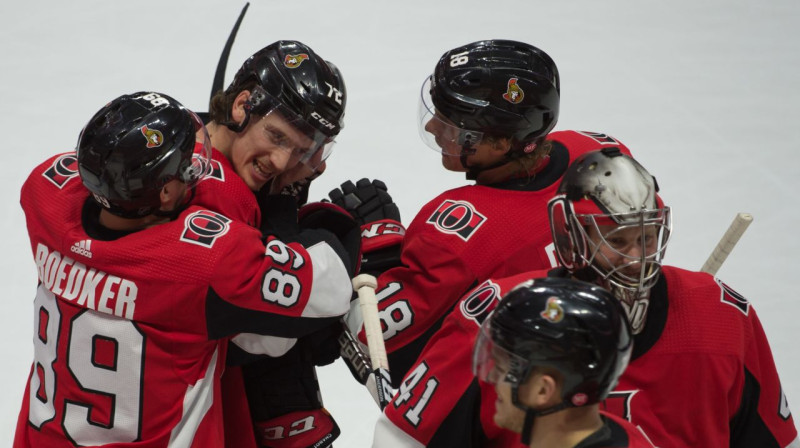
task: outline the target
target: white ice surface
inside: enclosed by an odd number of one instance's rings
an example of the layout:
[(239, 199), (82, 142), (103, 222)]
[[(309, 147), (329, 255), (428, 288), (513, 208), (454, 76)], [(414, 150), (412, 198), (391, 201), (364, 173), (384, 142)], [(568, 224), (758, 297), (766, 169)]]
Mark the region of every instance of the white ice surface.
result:
[[(374, 176), (387, 182), (407, 224), (424, 203), (445, 189), (464, 184), (463, 176), (443, 171), (437, 155), (422, 144), (417, 134), (416, 109), (419, 86), (444, 50), (479, 39), (504, 38), (528, 41), (546, 50), (558, 63), (562, 81), (562, 114), (557, 128), (602, 131), (618, 137), (659, 180), (665, 200), (675, 208), (675, 230), (666, 261), (679, 267), (699, 268), (737, 211), (751, 212), (756, 219), (718, 275), (752, 301), (765, 327), (790, 405), (800, 401), (800, 363), (795, 319), (800, 313), (800, 300), (792, 277), (798, 274), (800, 193), (800, 108), (800, 3), (795, 0), (675, 0), (667, 2), (622, 0), (534, 0), (500, 3), (473, 0), (331, 1), (314, 0), (273, 2), (253, 0), (232, 51), (226, 81), (247, 56), (276, 39), (298, 39), (340, 67), (348, 86), (347, 123), (325, 175), (314, 183), (312, 198), (320, 198), (343, 180)], [(120, 94), (143, 90), (164, 91), (196, 110), (205, 110), (217, 59), (243, 2), (213, 1), (6, 0), (0, 3), (0, 94), (3, 109), (0, 127), (7, 158), (0, 166), (3, 245), (0, 269), (7, 309), (0, 313), (0, 386), (0, 445), (10, 445), (32, 354), (32, 303), (36, 280), (22, 213), (18, 204), (20, 186), (30, 170), (47, 156), (73, 148), (81, 127), (98, 108)], [(325, 403), (343, 428), (338, 447), (368, 446), (378, 410), (339, 362), (320, 371)]]

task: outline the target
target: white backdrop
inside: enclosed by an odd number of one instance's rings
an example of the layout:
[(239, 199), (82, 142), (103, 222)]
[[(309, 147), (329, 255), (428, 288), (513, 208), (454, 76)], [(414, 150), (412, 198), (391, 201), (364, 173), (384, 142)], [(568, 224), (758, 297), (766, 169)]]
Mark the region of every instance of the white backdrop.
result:
[[(621, 139), (659, 180), (665, 200), (675, 208), (675, 231), (666, 262), (683, 267), (699, 269), (736, 212), (751, 212), (756, 219), (718, 275), (753, 302), (765, 326), (790, 404), (800, 403), (800, 366), (794, 320), (800, 309), (792, 279), (797, 272), (800, 241), (794, 229), (800, 221), (798, 168), (800, 88), (797, 83), (800, 65), (800, 4), (795, 0), (554, 1), (494, 2), (459, 0), (385, 2), (375, 0), (279, 2), (253, 1), (233, 49), (226, 81), (247, 56), (276, 39), (299, 39), (339, 66), (346, 79), (349, 94), (346, 125), (326, 173), (312, 188), (312, 197), (320, 198), (344, 180), (366, 177), (384, 179), (400, 207), (406, 224), (421, 206), (439, 192), (465, 183), (461, 175), (444, 172), (437, 156), (420, 142), (416, 126), (416, 103), (420, 84), (445, 50), (480, 39), (503, 38), (526, 41), (547, 50), (561, 68), (562, 112), (557, 129), (599, 130)], [(32, 354), (32, 301), (37, 282), (19, 202), (19, 187), (31, 169), (49, 155), (73, 148), (81, 127), (95, 111), (115, 96), (141, 90), (165, 91), (195, 110), (205, 110), (218, 55), (244, 2), (144, 0), (129, 2), (101, 0), (26, 0), (0, 3), (0, 96), (4, 108), (0, 128), (8, 154), (0, 168), (3, 247), (1, 266), (7, 309), (0, 313), (0, 385), (0, 445), (10, 445)], [(343, 429), (339, 447), (368, 446), (377, 409), (339, 362), (320, 371), (325, 402)]]

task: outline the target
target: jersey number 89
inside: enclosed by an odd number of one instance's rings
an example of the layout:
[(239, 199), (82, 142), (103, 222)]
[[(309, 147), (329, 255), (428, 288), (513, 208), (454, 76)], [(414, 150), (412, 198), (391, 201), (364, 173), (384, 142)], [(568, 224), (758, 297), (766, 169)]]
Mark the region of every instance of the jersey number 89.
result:
[[(75, 443), (82, 446), (101, 445), (113, 442), (134, 442), (140, 437), (144, 336), (131, 321), (88, 310), (79, 313), (68, 322), (63, 322), (54, 294), (40, 284), (34, 301), (36, 332), (34, 336), (34, 368), (30, 379), (29, 424), (39, 429), (56, 417), (55, 393), (67, 393), (56, 389), (57, 378), (53, 365), (57, 361), (66, 362), (76, 384), (81, 390), (80, 397), (63, 397), (63, 431)], [(58, 359), (58, 344), (69, 343), (66, 361)], [(69, 325), (68, 340), (58, 340), (61, 325)], [(97, 417), (101, 412), (109, 417), (107, 422), (98, 422)], [(110, 406), (111, 409), (99, 411), (100, 406)]]

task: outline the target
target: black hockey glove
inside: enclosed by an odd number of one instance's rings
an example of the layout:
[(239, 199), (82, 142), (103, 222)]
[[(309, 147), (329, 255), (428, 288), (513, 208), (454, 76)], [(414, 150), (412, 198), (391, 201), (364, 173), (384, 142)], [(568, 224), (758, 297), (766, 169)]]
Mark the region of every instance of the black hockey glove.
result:
[(297, 344), (310, 353), (311, 359), (314, 365), (319, 366), (325, 366), (330, 364), (340, 357), (339, 337), (344, 330), (343, 324), (340, 320), (299, 339)]
[(279, 358), (262, 357), (259, 361), (243, 366), (242, 371), (246, 393), (258, 446), (265, 448), (295, 448), (328, 447), (341, 434), (338, 425), (322, 405), (319, 385), (313, 363), (313, 354), (298, 341), (298, 345)]
[(268, 189), (263, 189), (255, 193), (257, 201), (261, 214), (261, 220), (260, 229), (264, 235), (274, 235), (282, 240), (294, 241), (293, 237), (300, 232), (300, 228), (298, 224), (298, 205), (297, 198), (290, 195), (269, 194), (265, 191)]
[[(326, 231), (334, 234), (343, 247), (350, 261), (348, 267), (351, 277), (358, 273), (361, 259), (361, 239), (359, 226), (348, 212), (335, 204), (323, 202), (313, 202), (301, 207), (298, 213), (298, 224), (304, 234), (316, 230)], [(307, 248), (306, 242), (300, 241)]]
[(361, 226), (362, 253), (361, 272), (377, 276), (389, 269), (401, 264), (400, 257), (405, 229), (400, 221), (400, 211), (389, 194), (386, 185), (381, 181), (376, 179), (371, 181), (365, 178), (353, 184), (350, 180), (341, 184), (341, 188), (332, 190), (329, 194), (331, 201), (347, 210)]
[(376, 179), (371, 182), (364, 177), (354, 185), (351, 180), (341, 184), (341, 188), (332, 190), (329, 194), (331, 201), (348, 211), (360, 225), (387, 219), (399, 222), (401, 221), (399, 209), (389, 194), (385, 183)]

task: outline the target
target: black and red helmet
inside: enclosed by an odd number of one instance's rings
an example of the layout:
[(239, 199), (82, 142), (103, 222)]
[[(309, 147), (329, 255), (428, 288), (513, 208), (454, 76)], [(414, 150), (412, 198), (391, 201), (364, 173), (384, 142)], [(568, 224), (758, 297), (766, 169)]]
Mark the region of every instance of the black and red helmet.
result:
[(264, 108), (274, 106), (273, 102), (277, 102), (289, 111), (329, 138), (335, 137), (344, 126), (344, 117), (347, 95), (344, 80), (338, 68), (318, 55), (309, 46), (297, 41), (282, 40), (273, 43), (263, 48), (248, 58), (239, 69), (227, 91), (239, 91), (248, 80), (254, 80), (268, 98), (266, 103), (253, 104), (252, 113), (265, 114)]
[[(421, 127), (429, 120), (438, 118), (459, 130), (459, 143), (465, 147), (486, 135), (512, 139), (512, 155), (522, 153), (530, 143), (538, 142), (552, 130), (558, 120), (560, 99), (560, 80), (557, 67), (552, 58), (543, 51), (529, 44), (507, 40), (483, 40), (450, 50), (441, 57), (433, 73), (423, 85), (420, 112)], [(429, 145), (435, 143), (426, 138), (423, 130), (423, 137)]]
[[(201, 121), (196, 115), (174, 99), (164, 94), (153, 92), (139, 92), (118, 97), (99, 110), (89, 121), (81, 132), (77, 146), (78, 169), (82, 182), (100, 205), (116, 215), (128, 218), (134, 218), (149, 215), (160, 208), (160, 189), (171, 180), (177, 179), (192, 187), (206, 174), (210, 155), (210, 145)], [(198, 130), (202, 137), (197, 144)]]
[(517, 391), (535, 368), (548, 368), (559, 372), (562, 378), (562, 403), (551, 408), (533, 410), (539, 416), (566, 408), (588, 405), (602, 401), (611, 392), (629, 361), (632, 348), (632, 336), (625, 314), (618, 300), (608, 291), (591, 283), (565, 278), (548, 278), (528, 280), (518, 285), (504, 296), (488, 319), (483, 324), (474, 350), (473, 367), (476, 376), (488, 382), (508, 381), (512, 388), (512, 401), (516, 406), (526, 409), (518, 399)]

